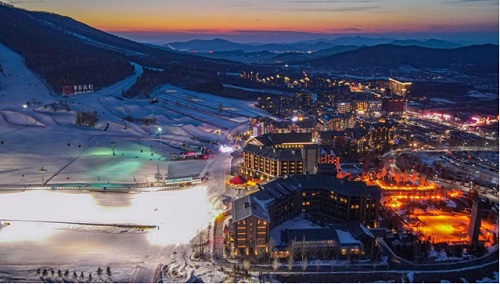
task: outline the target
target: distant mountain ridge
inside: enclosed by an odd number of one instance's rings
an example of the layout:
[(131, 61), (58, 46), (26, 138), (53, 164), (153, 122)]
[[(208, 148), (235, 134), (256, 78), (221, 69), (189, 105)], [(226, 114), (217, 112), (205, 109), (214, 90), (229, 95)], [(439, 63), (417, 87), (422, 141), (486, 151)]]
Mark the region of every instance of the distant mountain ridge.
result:
[(434, 39), (431, 39), (423, 41), (413, 40), (395, 40), (390, 42), (389, 44), (403, 46), (415, 46), (431, 48), (450, 49), (457, 48), (465, 46), (464, 45), (457, 43), (441, 40)]
[(313, 67), (348, 68), (353, 66), (363, 68), (378, 67), (393, 68), (397, 66), (406, 65), (412, 66), (418, 68), (449, 68), (455, 66), (465, 69), (470, 70), (498, 73), (499, 49), (499, 45), (487, 44), (463, 47), (452, 49), (436, 49), (414, 46), (400, 46), (387, 44), (360, 48), (313, 60), (309, 62)]
[(201, 52), (205, 53), (218, 51), (222, 52), (235, 51), (239, 50), (247, 52), (257, 52), (261, 51), (280, 52), (314, 52), (339, 46), (371, 46), (383, 44), (390, 44), (404, 46), (418, 46), (432, 48), (455, 48), (463, 46), (457, 43), (441, 40), (434, 39), (424, 40), (397, 40), (393, 38), (374, 38), (355, 36), (353, 37), (340, 37), (332, 40), (323, 38), (316, 40), (302, 41), (291, 43), (283, 43), (261, 44), (256, 43), (250, 44), (232, 42), (224, 39), (217, 38), (210, 40), (205, 40), (197, 39), (184, 42), (174, 42), (162, 45), (173, 50), (188, 52)]

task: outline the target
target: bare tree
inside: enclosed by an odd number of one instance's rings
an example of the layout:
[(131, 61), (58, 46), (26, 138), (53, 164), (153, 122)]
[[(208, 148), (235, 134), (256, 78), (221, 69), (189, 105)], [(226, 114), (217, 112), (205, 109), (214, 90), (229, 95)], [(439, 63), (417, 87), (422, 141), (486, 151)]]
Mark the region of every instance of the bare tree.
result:
[(303, 274), (307, 269), (308, 265), (308, 260), (306, 255), (302, 260), (301, 266), (302, 272), (303, 270)]
[(111, 270), (109, 266), (107, 266), (106, 270), (106, 274), (108, 278), (111, 278), (112, 274)]
[(352, 255), (350, 246), (347, 250), (346, 257), (347, 258), (346, 265), (346, 269), (347, 271), (350, 266), (352, 259)]
[(269, 256), (270, 254), (270, 259), (273, 258), (274, 258), (274, 249), (276, 248), (276, 244), (275, 240), (271, 237), (272, 238), (269, 238), (268, 246)]
[(335, 266), (336, 260), (335, 254), (334, 253), (331, 260), (331, 264), (332, 272), (333, 272)]
[(321, 252), (322, 259), (327, 259), (328, 256), (330, 252), (330, 248), (325, 246), (326, 247), (321, 248), (320, 252)]
[(193, 238), (191, 242), (191, 246), (196, 258), (200, 257), (204, 255), (204, 249), (206, 240), (205, 231), (206, 230), (198, 230), (197, 235)]
[(341, 251), (340, 247), (336, 248), (334, 250), (334, 255), (337, 260), (340, 258)]
[(281, 265), (281, 264), (278, 258), (273, 258), (272, 265), (274, 271), (276, 272), (279, 268)]
[(317, 258), (319, 253), (319, 249), (317, 245), (315, 243), (314, 245), (310, 247), (309, 252), (310, 252), (309, 256), (313, 258), (311, 259), (315, 259)]
[[(257, 255), (256, 259), (259, 261), (264, 257), (266, 256), (265, 249), (265, 240), (261, 238), (257, 238), (255, 241), (256, 245), (256, 251)], [(271, 261), (271, 258), (269, 258), (269, 261)], [(255, 255), (254, 256), (255, 258)]]
[(306, 256), (305, 240), (305, 236), (304, 235), (300, 245), (301, 251), (301, 258), (303, 261)]
[(410, 178), (413, 184), (415, 184), (416, 180), (417, 182), (418, 176), (418, 175), (416, 171), (414, 171)]
[(396, 173), (394, 177), (395, 182), (396, 180), (397, 185), (399, 185), (403, 178), (400, 172), (399, 171), (397, 172)]
[(375, 257), (372, 261), (373, 269), (373, 273), (375, 273), (376, 268), (379, 264), (380, 262), (378, 257)]
[(291, 254), (289, 253), (287, 260), (287, 267), (290, 272), (293, 268), (294, 262), (294, 258), (293, 254)]
[(250, 260), (244, 260), (243, 263), (243, 268), (248, 271), (250, 270), (252, 266)]
[(231, 272), (234, 277), (236, 274), (236, 266), (234, 263), (233, 266), (231, 268)]
[(296, 243), (295, 240), (291, 240), (293, 241), (290, 241), (287, 247), (287, 249), (288, 255), (292, 257), (293, 260), (296, 256), (297, 252), (295, 244)]

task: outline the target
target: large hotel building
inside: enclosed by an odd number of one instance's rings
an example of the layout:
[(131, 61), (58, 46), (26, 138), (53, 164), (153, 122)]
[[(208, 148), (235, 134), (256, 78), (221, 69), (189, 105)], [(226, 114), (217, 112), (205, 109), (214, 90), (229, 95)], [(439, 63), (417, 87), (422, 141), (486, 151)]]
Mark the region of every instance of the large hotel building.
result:
[(250, 178), (256, 178), (262, 180), (272, 180), (282, 176), (308, 173), (313, 174), (317, 172), (317, 163), (319, 159), (319, 146), (314, 142), (312, 133), (291, 133), (287, 134), (268, 134), (256, 137), (252, 137), (247, 143), (243, 150), (243, 163), (239, 171), (241, 175)]
[(367, 186), (364, 182), (347, 180), (325, 175), (306, 175), (294, 175), (287, 178), (279, 178), (259, 187), (259, 191), (238, 199), (233, 202), (232, 220), (234, 245), (234, 254), (239, 255), (256, 255), (268, 251), (269, 230), (303, 213), (315, 214), (343, 222), (352, 221), (357, 221), (365, 226), (374, 228), (378, 227), (378, 218), (381, 194), (378, 186)]

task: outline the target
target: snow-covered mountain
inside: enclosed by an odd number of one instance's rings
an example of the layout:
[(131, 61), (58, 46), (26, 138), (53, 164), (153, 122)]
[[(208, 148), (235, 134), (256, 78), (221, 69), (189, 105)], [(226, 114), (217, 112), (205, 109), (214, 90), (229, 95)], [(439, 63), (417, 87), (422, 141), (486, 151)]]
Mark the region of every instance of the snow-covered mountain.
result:
[[(0, 62), (2, 69), (0, 95), (2, 102), (0, 109), (0, 178), (3, 184), (40, 184), (40, 174), (38, 170), (42, 167), (47, 170), (45, 177), (46, 184), (107, 182), (122, 183), (136, 183), (140, 176), (143, 181), (145, 175), (152, 178), (157, 169), (156, 162), (159, 158), (165, 160), (180, 152), (183, 143), (194, 147), (209, 146), (190, 138), (195, 137), (226, 143), (227, 139), (225, 135), (214, 133), (218, 129), (222, 129), (225, 134), (241, 125), (246, 125), (247, 117), (263, 114), (262, 110), (255, 108), (248, 102), (243, 102), (185, 90), (169, 85), (164, 85), (152, 94), (159, 102), (154, 104), (148, 99), (125, 99), (121, 97), (122, 90), (129, 88), (141, 74), (143, 69), (140, 65), (134, 63), (134, 74), (110, 86), (90, 94), (73, 95), (66, 98), (53, 94), (40, 78), (26, 67), (21, 56), (3, 45), (0, 45)], [(94, 113), (98, 119), (94, 127), (78, 126), (78, 113)], [(115, 142), (116, 157), (112, 155), (112, 146), (111, 142)], [(227, 111), (219, 112), (218, 108), (222, 104)], [(176, 171), (173, 167), (169, 173), (174, 174)], [(178, 175), (184, 175), (181, 170), (177, 170)], [(123, 120), (126, 117), (131, 117), (130, 121)]]
[[(206, 75), (199, 70), (206, 70), (207, 76), (218, 70), (224, 70), (236, 68), (239, 72), (241, 64), (214, 59), (208, 59), (166, 50), (145, 45), (122, 38), (99, 30), (67, 17), (51, 13), (27, 11), (5, 4), (0, 4), (0, 42), (23, 56), (28, 67), (43, 78), (55, 93), (60, 93), (64, 85), (92, 83), (96, 89), (111, 85), (133, 74), (133, 68), (129, 62), (135, 62), (143, 66), (164, 69), (169, 67), (173, 69), (178, 68), (190, 73), (192, 69), (197, 69), (200, 78)], [(185, 79), (180, 77), (181, 82)]]

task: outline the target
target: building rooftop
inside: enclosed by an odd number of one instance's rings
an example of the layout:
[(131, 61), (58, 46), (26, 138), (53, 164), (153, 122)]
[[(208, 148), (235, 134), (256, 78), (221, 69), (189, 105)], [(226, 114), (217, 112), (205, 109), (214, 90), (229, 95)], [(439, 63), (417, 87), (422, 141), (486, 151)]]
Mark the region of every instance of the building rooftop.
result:
[(277, 133), (275, 134), (267, 134), (252, 138), (248, 142), (260, 146), (271, 146), (283, 144), (306, 144), (314, 142), (312, 138), (312, 133)]
[(316, 189), (333, 190), (338, 193), (348, 196), (364, 196), (368, 195), (373, 198), (378, 199), (381, 197), (380, 188), (376, 186), (367, 186), (366, 183), (359, 181), (351, 181), (344, 179), (339, 179), (333, 176), (325, 175), (309, 175), (294, 175), (287, 178), (279, 178), (268, 183), (260, 186), (263, 191), (275, 191), (279, 188), (292, 188), (294, 191), (298, 189)]
[(331, 228), (308, 228), (306, 229), (286, 229), (283, 231), (284, 235), (283, 234), (284, 239), (287, 243), (292, 240), (299, 241), (318, 241), (331, 240), (339, 244), (337, 233), (335, 229)]
[(319, 135), (320, 139), (329, 139), (333, 137), (346, 137), (347, 135), (345, 131), (322, 131), (318, 133), (320, 134)]
[(273, 160), (286, 161), (293, 161), (302, 160), (302, 154), (300, 150), (288, 149), (278, 149), (267, 146), (263, 146), (263, 147), (251, 144), (247, 144), (243, 149), (245, 152), (268, 158)]
[(325, 175), (307, 175), (296, 175), (285, 178), (279, 178), (268, 183), (259, 186), (260, 190), (249, 195), (238, 199), (234, 201), (233, 210), (233, 223), (246, 218), (252, 215), (256, 217), (270, 222), (270, 218), (267, 209), (268, 204), (289, 195), (298, 190), (305, 189), (314, 189), (331, 190), (339, 194), (352, 197), (368, 196), (374, 199), (381, 199), (381, 194), (379, 186), (367, 186), (366, 183), (359, 181), (351, 181), (344, 179), (339, 179), (333, 176)]
[(254, 216), (260, 219), (265, 220), (269, 222), (270, 220), (267, 210), (267, 208), (265, 205), (265, 201), (255, 199), (250, 196), (245, 196), (236, 200), (235, 199), (232, 210), (232, 215), (233, 219), (232, 222), (235, 223), (239, 221), (249, 217), (253, 215)]

